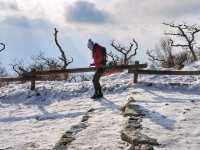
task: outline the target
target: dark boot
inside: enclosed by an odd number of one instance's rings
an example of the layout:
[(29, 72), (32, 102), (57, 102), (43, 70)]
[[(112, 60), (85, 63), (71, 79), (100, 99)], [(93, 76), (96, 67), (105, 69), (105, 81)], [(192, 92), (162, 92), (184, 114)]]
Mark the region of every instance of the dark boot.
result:
[(98, 99), (103, 97), (103, 95), (101, 91), (99, 92), (98, 90), (97, 94), (95, 91), (95, 94), (90, 98), (94, 99)]
[(94, 94), (91, 98), (92, 99), (97, 99), (98, 97), (99, 96)]
[(101, 98), (103, 97), (103, 92), (102, 94), (101, 87), (98, 92), (98, 97)]

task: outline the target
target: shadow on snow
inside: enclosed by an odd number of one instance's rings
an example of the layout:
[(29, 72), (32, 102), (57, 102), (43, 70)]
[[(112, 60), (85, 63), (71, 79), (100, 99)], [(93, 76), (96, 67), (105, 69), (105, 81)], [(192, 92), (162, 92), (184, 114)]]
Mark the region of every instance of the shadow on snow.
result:
[(143, 112), (145, 116), (146, 117), (150, 119), (150, 120), (158, 125), (162, 126), (164, 128), (169, 130), (173, 130), (174, 128), (174, 126), (176, 122), (175, 120), (168, 118), (166, 118), (168, 117), (158, 112), (153, 111), (149, 110), (142, 106), (139, 106), (140, 108)]
[(69, 112), (61, 114), (54, 112), (56, 113), (50, 113), (46, 110), (45, 109), (43, 106), (39, 106), (41, 107), (38, 107), (43, 114), (39, 115), (26, 116), (22, 117), (18, 117), (14, 116), (16, 117), (9, 116), (11, 117), (0, 118), (0, 122), (14, 122), (28, 120), (34, 119), (39, 121), (48, 120), (60, 119), (67, 118), (74, 118), (85, 114), (85, 112)]

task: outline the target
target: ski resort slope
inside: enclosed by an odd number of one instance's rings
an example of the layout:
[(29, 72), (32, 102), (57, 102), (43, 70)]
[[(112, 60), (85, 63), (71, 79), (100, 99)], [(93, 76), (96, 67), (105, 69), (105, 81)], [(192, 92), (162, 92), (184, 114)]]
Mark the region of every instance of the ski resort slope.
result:
[[(142, 123), (143, 128), (142, 132), (153, 138), (157, 139), (160, 145), (154, 149), (163, 150), (199, 150), (200, 146), (200, 89), (198, 77), (190, 76), (185, 77), (181, 76), (144, 76), (139, 78), (139, 84), (133, 84), (133, 75), (124, 72), (119, 74), (112, 75), (102, 78), (101, 81), (105, 95), (101, 100), (97, 101), (90, 99), (93, 89), (91, 81), (82, 81), (75, 83), (70, 83), (66, 81), (44, 82), (36, 82), (36, 91), (31, 91), (28, 89), (29, 83), (21, 84), (13, 83), (1, 88), (0, 93), (0, 149), (13, 150), (48, 150), (53, 149), (64, 133), (69, 130), (73, 126), (79, 124), (82, 118), (91, 108), (94, 110), (90, 115), (87, 127), (76, 134), (75, 140), (69, 145), (68, 149), (73, 150), (117, 150), (128, 149), (128, 144), (121, 140), (120, 133), (127, 119), (121, 114), (120, 107), (127, 103), (129, 97), (133, 97), (144, 112), (145, 116)], [(185, 85), (190, 84), (190, 86)]]

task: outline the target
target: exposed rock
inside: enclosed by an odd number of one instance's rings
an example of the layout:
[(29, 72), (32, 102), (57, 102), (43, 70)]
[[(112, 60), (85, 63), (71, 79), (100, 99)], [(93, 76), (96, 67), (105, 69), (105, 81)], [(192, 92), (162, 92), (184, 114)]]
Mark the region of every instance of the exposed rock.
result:
[(89, 126), (88, 125), (87, 123), (82, 122), (78, 124), (71, 127), (71, 131), (75, 134), (76, 134), (84, 129), (85, 129)]
[(88, 119), (91, 117), (89, 115), (85, 115), (84, 117), (83, 115), (81, 122), (85, 122), (89, 120)]
[(147, 82), (143, 85), (148, 86), (153, 86), (153, 83)]
[(125, 112), (126, 106), (122, 106), (121, 108), (120, 106), (120, 110), (123, 112)]
[(134, 116), (130, 117), (126, 123), (125, 124), (125, 129), (130, 129), (134, 130), (140, 128), (142, 128), (142, 125), (139, 123), (141, 123), (141, 119), (136, 117), (132, 117)]
[(133, 98), (133, 97), (129, 97), (128, 99), (128, 103), (133, 103), (137, 101)]
[(135, 101), (136, 100), (132, 97), (129, 97), (128, 99), (128, 103), (124, 106), (119, 109), (123, 112), (125, 112), (126, 107), (131, 103), (134, 103)]
[(65, 146), (70, 143), (74, 140), (76, 139), (72, 136), (73, 137), (66, 137), (61, 139), (60, 141), (60, 145), (64, 145)]
[(72, 131), (69, 131), (65, 132), (65, 133), (61, 138), (54, 148), (53, 150), (66, 150), (67, 149), (67, 145), (71, 143), (71, 142), (75, 140), (75, 136), (74, 138), (73, 133)]
[(124, 113), (124, 116), (136, 116), (136, 117), (140, 116), (144, 116), (144, 115), (141, 110), (139, 106), (140, 105), (136, 105), (131, 103), (130, 104), (126, 106)]
[(156, 139), (151, 138), (146, 135), (140, 133), (140, 132), (142, 128), (141, 121), (142, 123), (142, 118), (144, 115), (143, 111), (142, 110), (139, 105), (134, 104), (135, 101), (134, 98), (130, 98), (128, 103), (123, 107), (120, 109), (123, 111), (123, 115), (125, 116), (129, 116), (129, 118), (125, 124), (125, 125), (122, 131), (121, 132), (121, 139), (126, 142), (132, 145), (131, 146), (129, 149), (130, 150), (153, 150), (153, 145), (159, 145), (159, 144)]
[(149, 136), (139, 133), (141, 134), (136, 135), (138, 136), (138, 141), (137, 139), (138, 144), (144, 144), (155, 145), (159, 145), (159, 144), (156, 139), (148, 137)]
[[(38, 149), (39, 147), (39, 145), (35, 143), (31, 142), (27, 142), (29, 143), (26, 143), (22, 146), (16, 146), (20, 149), (31, 149), (29, 150), (34, 149)], [(1, 150), (1, 149), (0, 148), (0, 150)], [(5, 148), (5, 150), (6, 150), (6, 149)]]
[(133, 144), (133, 141), (137, 139), (137, 135), (136, 137), (138, 131), (136, 130), (129, 129), (131, 130), (127, 129), (125, 129), (121, 131), (121, 138), (124, 142), (125, 141), (130, 144)]
[(140, 92), (139, 92), (135, 91), (137, 92), (132, 92), (133, 95), (140, 94)]
[(70, 131), (70, 130), (66, 132), (65, 133), (62, 137), (62, 138), (66, 138), (74, 136), (73, 135), (73, 131)]
[(134, 121), (139, 121), (141, 124), (142, 120), (141, 117), (133, 116), (132, 116), (128, 119), (131, 121), (136, 120)]
[(94, 112), (96, 110), (94, 108), (90, 108), (87, 112)]
[(141, 130), (142, 126), (142, 125), (138, 123), (133, 123), (131, 124), (126, 124), (125, 129), (129, 128), (130, 129), (134, 130), (135, 129), (139, 129), (140, 128)]
[(135, 130), (130, 131), (132, 130), (123, 130), (121, 133), (121, 139), (131, 144), (135, 145), (144, 144), (155, 145), (159, 145), (156, 139), (150, 138), (147, 136), (143, 134), (139, 133), (139, 131), (137, 130), (133, 131)]
[(54, 148), (53, 150), (66, 150), (68, 145), (73, 141), (75, 140), (75, 135), (79, 132), (88, 127), (88, 124), (87, 124), (83, 122), (80, 123), (76, 125), (72, 126), (70, 130), (66, 132), (65, 133), (61, 138)]
[(154, 150), (154, 148), (150, 145), (144, 144), (140, 144), (142, 145), (132, 146), (130, 146), (132, 147), (128, 149), (130, 150)]

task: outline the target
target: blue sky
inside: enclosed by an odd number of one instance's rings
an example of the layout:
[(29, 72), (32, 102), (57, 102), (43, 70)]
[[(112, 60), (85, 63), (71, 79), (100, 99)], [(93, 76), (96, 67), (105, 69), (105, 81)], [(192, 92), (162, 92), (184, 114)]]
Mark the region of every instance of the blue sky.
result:
[(200, 0), (170, 0), (166, 1), (158, 0), (0, 0), (0, 41), (6, 43), (6, 50), (0, 53), (0, 61), (7, 67), (15, 58), (20, 59), (24, 59), (25, 63), (30, 63), (30, 57), (37, 54), (41, 51), (44, 51), (47, 56), (58, 56), (59, 52), (54, 42), (53, 33), (55, 27), (60, 31), (58, 35), (61, 44), (65, 51), (67, 56), (74, 58), (74, 63), (68, 67), (81, 67), (88, 66), (92, 60), (90, 52), (86, 46), (88, 38), (92, 38), (99, 43), (107, 47), (108, 50), (112, 50), (110, 44), (112, 40), (117, 40), (127, 45), (131, 39), (134, 38), (138, 41), (139, 45), (138, 55), (136, 59), (146, 62), (145, 50), (154, 48), (155, 44), (158, 43), (165, 29), (161, 22), (186, 22), (199, 24), (200, 18)]

